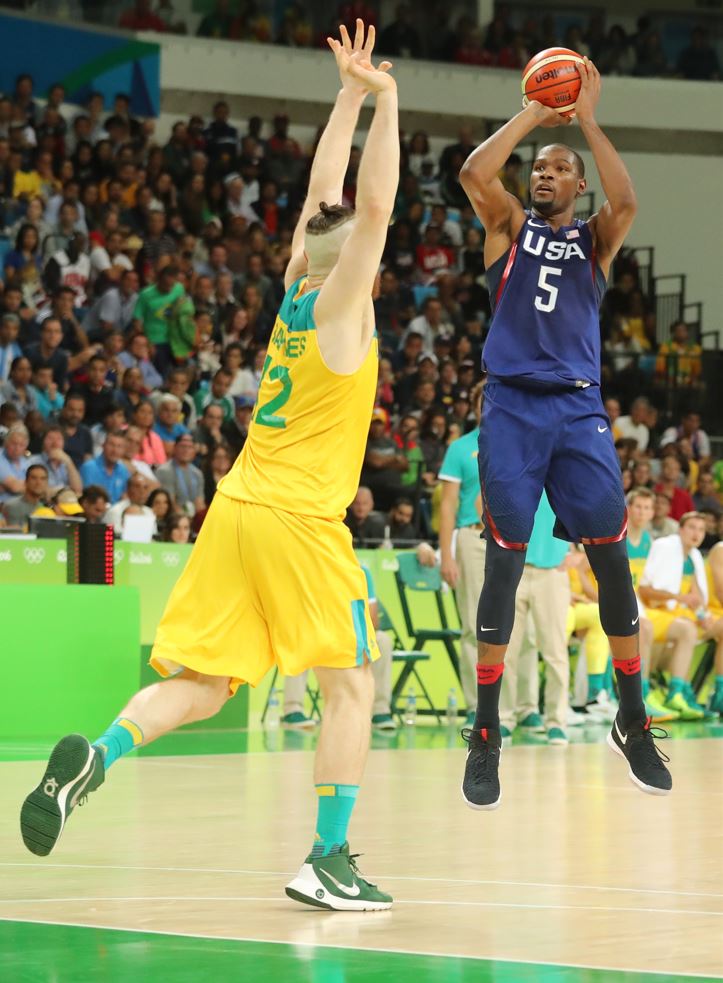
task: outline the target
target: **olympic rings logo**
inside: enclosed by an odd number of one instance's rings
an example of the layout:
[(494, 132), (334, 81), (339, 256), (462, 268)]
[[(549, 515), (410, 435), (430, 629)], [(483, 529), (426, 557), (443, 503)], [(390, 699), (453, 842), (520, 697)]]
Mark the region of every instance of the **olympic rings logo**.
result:
[(27, 563), (34, 565), (35, 564), (39, 564), (45, 559), (45, 550), (42, 548), (25, 548), (23, 552), (24, 557)]

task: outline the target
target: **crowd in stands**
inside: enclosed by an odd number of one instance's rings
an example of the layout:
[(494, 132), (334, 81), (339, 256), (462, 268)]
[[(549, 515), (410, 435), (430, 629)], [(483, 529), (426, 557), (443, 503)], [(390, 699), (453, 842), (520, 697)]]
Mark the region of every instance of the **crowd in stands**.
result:
[[(123, 535), (124, 518), (153, 513), (155, 536), (181, 541), (196, 535), (218, 483), (244, 446), (278, 304), (293, 230), (303, 199), (313, 147), (302, 148), (282, 114), (269, 125), (253, 117), (244, 132), (231, 123), (227, 103), (216, 102), (208, 119), (178, 120), (165, 143), (156, 144), (152, 122), (135, 118), (123, 93), (108, 111), (97, 93), (82, 107), (68, 107), (61, 84), (38, 99), (30, 75), (21, 75), (12, 91), (0, 97), (0, 188), (6, 239), (0, 303), (0, 513), (5, 524), (21, 528), (38, 507), (63, 515), (80, 510), (96, 520), (110, 507), (114, 527)], [(481, 352), (490, 314), (483, 253), (483, 232), (462, 191), (458, 171), (476, 140), (466, 129), (455, 142), (433, 156), (424, 132), (403, 139), (402, 174), (375, 303), (381, 354), (378, 389), (360, 490), (347, 518), (358, 543), (399, 543), (436, 535), (438, 474), (448, 443), (476, 426), (469, 396), (480, 375)], [(723, 476), (697, 423), (659, 419), (653, 406), (629, 405), (637, 392), (664, 391), (674, 366), (678, 388), (688, 393), (693, 408), (702, 390), (702, 352), (684, 322), (674, 326), (671, 340), (658, 347), (654, 313), (631, 255), (622, 255), (601, 313), (607, 388), (625, 402), (608, 401), (625, 471), (649, 465), (651, 482), (661, 481), (677, 460), (680, 469), (663, 493), (703, 494), (717, 521)], [(525, 199), (520, 159), (512, 157), (501, 176), (507, 188)], [(345, 183), (344, 202), (354, 205), (360, 150), (353, 148)], [(680, 511), (671, 500), (673, 521)]]
[[(531, 16), (528, 7), (517, 11), (508, 4), (498, 4), (491, 23), (481, 25), (472, 13), (457, 14), (449, 4), (439, 2), (428, 4), (399, 3), (392, 20), (381, 20), (378, 3), (363, 1), (327, 5), (326, 19), (315, 21), (305, 3), (287, 2), (280, 13), (265, 9), (266, 5), (248, 0), (216, 0), (213, 10), (201, 18), (195, 32), (200, 37), (267, 43), (304, 48), (325, 46), (325, 38), (344, 22), (351, 31), (357, 16), (378, 29), (378, 52), (396, 58), (419, 58), (467, 65), (519, 70), (540, 50), (563, 45), (591, 58), (604, 75), (651, 77), (675, 77), (699, 80), (720, 79), (719, 58), (704, 29), (690, 20), (689, 42), (676, 58), (665, 53), (659, 16), (640, 16), (635, 31), (628, 33), (618, 22), (607, 23), (604, 14), (598, 10), (581, 15), (579, 23), (572, 23), (559, 32), (552, 12)], [(186, 33), (187, 25), (180, 20), (168, 0), (137, 0), (120, 15), (119, 26), (127, 29)]]

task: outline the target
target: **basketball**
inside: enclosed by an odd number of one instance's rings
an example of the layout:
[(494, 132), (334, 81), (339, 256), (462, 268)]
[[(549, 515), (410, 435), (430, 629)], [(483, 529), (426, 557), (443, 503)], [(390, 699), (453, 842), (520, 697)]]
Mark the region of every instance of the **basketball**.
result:
[(583, 60), (582, 56), (568, 48), (548, 48), (535, 55), (528, 63), (523, 71), (522, 82), (522, 91), (526, 100), (524, 104), (533, 99), (555, 110), (562, 115), (567, 115), (575, 109), (576, 100), (580, 90), (581, 82), (578, 66)]

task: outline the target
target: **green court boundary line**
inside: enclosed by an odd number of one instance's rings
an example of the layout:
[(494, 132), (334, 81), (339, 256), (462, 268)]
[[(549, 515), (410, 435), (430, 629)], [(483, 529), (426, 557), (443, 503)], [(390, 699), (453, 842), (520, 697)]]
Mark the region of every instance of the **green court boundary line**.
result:
[[(447, 953), (355, 945), (345, 945), (329, 943), (319, 944), (303, 941), (291, 941), (250, 937), (212, 936), (192, 932), (166, 931), (61, 921), (52, 921), (45, 919), (19, 919), (0, 916), (0, 923), (45, 925), (166, 937), (189, 938), (207, 941), (264, 944), (316, 950), (367, 951), (398, 955), (431, 957), (443, 959), (461, 959), (488, 964), (497, 963), (567, 969), (581, 969), (601, 972), (664, 976), (681, 979), (722, 980), (723, 976), (698, 973), (678, 973), (662, 970), (607, 967), (597, 965), (493, 956), (474, 956), (455, 953)], [(375, 913), (369, 913), (369, 921), (373, 921)]]

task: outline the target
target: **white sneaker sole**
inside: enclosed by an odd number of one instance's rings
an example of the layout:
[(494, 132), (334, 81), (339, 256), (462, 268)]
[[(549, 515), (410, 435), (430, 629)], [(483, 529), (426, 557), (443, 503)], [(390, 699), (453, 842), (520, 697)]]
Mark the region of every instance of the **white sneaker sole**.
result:
[(367, 900), (358, 900), (352, 896), (344, 897), (331, 893), (321, 882), (317, 876), (311, 864), (304, 864), (296, 878), (287, 885), (285, 889), (287, 896), (298, 902), (322, 909), (337, 911), (373, 911), (386, 910), (391, 907), (392, 902), (378, 902)]
[[(629, 765), (628, 775), (630, 779), (639, 789), (648, 794), (659, 796), (665, 796), (670, 794), (673, 789), (662, 789), (648, 785), (640, 781), (634, 774)], [(627, 760), (623, 752), (614, 741), (611, 733), (607, 734), (606, 741), (609, 747), (617, 754)]]
[(501, 802), (501, 794), (495, 802), (483, 805), (476, 804), (467, 799), (464, 792), (463, 787), (461, 787), (461, 793), (463, 800), (469, 808), (478, 811), (492, 811), (498, 808)]

